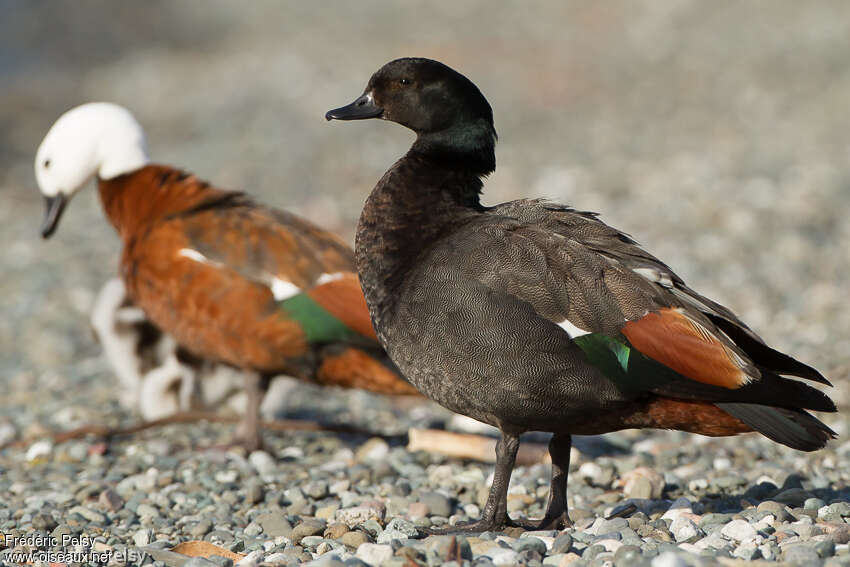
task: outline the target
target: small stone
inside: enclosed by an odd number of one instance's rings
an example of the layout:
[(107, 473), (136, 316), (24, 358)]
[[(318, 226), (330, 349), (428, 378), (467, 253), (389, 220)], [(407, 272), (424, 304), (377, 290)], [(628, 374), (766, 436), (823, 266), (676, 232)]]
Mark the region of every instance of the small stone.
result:
[(633, 545), (622, 545), (614, 554), (614, 563), (615, 567), (630, 567), (639, 563), (641, 555), (641, 551), (640, 547)]
[(154, 518), (159, 517), (160, 514), (158, 509), (153, 506), (143, 503), (138, 505), (136, 512), (137, 515), (142, 518)]
[(736, 541), (746, 541), (754, 539), (757, 534), (756, 529), (745, 520), (733, 520), (722, 528), (721, 533), (723, 536)]
[(254, 469), (261, 475), (271, 475), (276, 471), (277, 465), (274, 458), (268, 453), (264, 451), (258, 450), (259, 451), (254, 451), (249, 455), (248, 460)]
[(281, 537), (289, 537), (293, 530), (291, 524), (281, 512), (268, 512), (258, 516), (254, 519), (263, 529), (263, 533), (272, 538)]
[(186, 561), (183, 565), (183, 567), (218, 567), (217, 563), (213, 562), (206, 558), (202, 557), (193, 557)]
[(320, 535), (313, 536), (306, 536), (301, 539), (300, 543), (301, 547), (315, 549), (323, 542), (324, 538)]
[(688, 563), (681, 557), (673, 551), (666, 551), (651, 560), (651, 567), (688, 567)]
[(202, 539), (212, 528), (212, 524), (211, 520), (207, 519), (202, 519), (190, 527), (187, 531), (189, 535), (193, 537), (198, 539)]
[(422, 518), (428, 516), (429, 508), (425, 503), (421, 502), (414, 502), (409, 504), (408, 509), (408, 516), (412, 519)]
[(850, 543), (850, 524), (843, 523), (841, 524), (827, 524), (827, 533), (829, 538), (836, 544), (844, 545), (845, 544)]
[[(586, 531), (586, 533), (594, 536), (598, 536), (611, 533), (612, 532), (618, 532), (623, 529), (628, 527), (628, 520), (624, 518), (613, 518), (609, 520), (599, 517), (594, 522)], [(574, 539), (577, 538), (575, 532), (573, 535)]]
[(379, 566), (393, 557), (393, 550), (391, 546), (387, 545), (368, 543), (363, 543), (357, 548), (356, 557), (361, 560), (370, 565)]
[(780, 522), (786, 522), (793, 519), (791, 515), (788, 511), (786, 505), (776, 501), (763, 501), (757, 507), (757, 511), (771, 514)]
[(322, 519), (328, 521), (333, 519), (337, 510), (339, 509), (339, 505), (333, 504), (332, 505), (324, 506), (317, 509), (315, 513), (315, 518)]
[(293, 487), (287, 489), (283, 491), (284, 498), (287, 502), (292, 503), (302, 502), (306, 500), (305, 496), (301, 489), (297, 487)]
[(447, 496), (438, 492), (432, 492), (424, 492), (419, 499), (420, 502), (428, 507), (428, 516), (438, 516), (447, 517), (451, 515), (452, 511), (452, 506), (451, 499)]
[(307, 518), (295, 526), (288, 537), (290, 538), (293, 543), (297, 545), (303, 537), (312, 536), (323, 532), (327, 523), (322, 520)]
[(815, 536), (822, 535), (824, 530), (819, 525), (800, 523), (798, 523), (791, 526), (795, 529), (802, 539), (806, 540), (810, 539)]
[(683, 516), (679, 516), (670, 524), (670, 530), (677, 542), (687, 542), (691, 543), (701, 536), (701, 533), (699, 529), (693, 521)]
[(257, 567), (262, 563), (264, 554), (262, 551), (258, 550), (249, 553), (237, 563), (236, 562), (236, 567)]
[(153, 533), (151, 529), (145, 528), (137, 531), (133, 536), (133, 540), (134, 544), (138, 547), (143, 547), (149, 545), (151, 541)]
[(815, 498), (807, 498), (803, 504), (803, 508), (807, 510), (818, 510), (821, 508), (826, 506), (826, 503), (822, 499), (814, 497)]
[(233, 560), (229, 558), (216, 555), (212, 555), (206, 558), (219, 567), (233, 567)]
[(815, 544), (814, 548), (819, 557), (826, 558), (834, 556), (836, 551), (836, 547), (834, 541), (828, 540), (824, 540), (826, 541), (821, 541)]
[(376, 437), (368, 440), (355, 452), (355, 459), (358, 463), (377, 462), (386, 459), (389, 454), (389, 446), (385, 440)]
[(578, 554), (571, 552), (564, 554), (558, 565), (561, 567), (566, 567), (573, 564), (577, 561), (581, 561), (581, 558)]
[(329, 495), (328, 487), (328, 483), (324, 481), (313, 481), (304, 485), (303, 492), (307, 495), (316, 500), (320, 500)]
[(53, 530), (57, 527), (57, 523), (51, 515), (44, 513), (39, 513), (34, 516), (31, 522), (33, 529), (46, 532), (49, 532)]
[(682, 497), (673, 502), (668, 510), (662, 515), (662, 519), (668, 520), (674, 520), (680, 517), (688, 517), (692, 519), (692, 516), (694, 516), (691, 502), (686, 498)]
[(70, 514), (78, 514), (90, 522), (100, 524), (106, 523), (107, 519), (105, 515), (100, 512), (83, 506), (74, 506), (69, 511)]
[(582, 559), (589, 561), (595, 559), (599, 555), (607, 551), (603, 545), (594, 544), (586, 547), (582, 553)]
[(579, 468), (578, 473), (579, 477), (583, 478), (590, 482), (592, 485), (606, 488), (611, 485), (614, 477), (614, 471), (613, 467), (608, 465), (602, 466), (597, 463), (591, 461), (582, 464)]
[(737, 548), (732, 552), (732, 555), (737, 558), (742, 559), (746, 561), (751, 561), (758, 558), (760, 554), (759, 548), (753, 543), (746, 543), (748, 544), (743, 544)]
[(775, 561), (778, 556), (779, 556), (780, 552), (779, 548), (773, 543), (765, 543), (758, 547), (760, 554), (765, 560), (770, 561)]
[(790, 488), (783, 491), (773, 497), (773, 500), (794, 507), (799, 507), (809, 498), (814, 496), (812, 493), (801, 488)]
[(653, 469), (646, 467), (638, 467), (627, 472), (623, 475), (617, 484), (623, 488), (623, 493), (626, 498), (645, 499), (657, 499), (662, 496), (665, 483), (663, 475)]
[(25, 455), (25, 459), (30, 462), (40, 459), (45, 459), (49, 457), (53, 449), (53, 443), (48, 440), (40, 440), (35, 442), (30, 446)]
[(350, 531), (343, 534), (339, 538), (339, 542), (351, 548), (358, 549), (363, 544), (369, 542), (369, 537), (363, 531)]
[(550, 551), (551, 554), (566, 554), (572, 546), (573, 540), (572, 536), (568, 533), (565, 532), (558, 535), (553, 542)]
[(540, 554), (541, 556), (545, 555), (547, 550), (544, 542), (535, 537), (521, 537), (512, 546), (517, 553), (521, 553), (525, 551), (533, 551)]
[(788, 562), (803, 565), (819, 565), (820, 559), (818, 554), (813, 546), (805, 544), (791, 544), (783, 548), (783, 559)]
[(498, 546), (487, 554), (495, 565), (515, 565), (519, 564), (517, 552), (512, 549), (504, 548)]
[(409, 521), (399, 518), (393, 518), (387, 525), (383, 532), (378, 537), (376, 542), (380, 544), (389, 543), (395, 540), (404, 539), (408, 539), (416, 536), (418, 532), (415, 526)]
[(245, 505), (252, 506), (263, 501), (264, 497), (264, 488), (261, 483), (252, 481), (247, 484), (245, 491)]
[(101, 492), (98, 498), (98, 504), (109, 511), (119, 511), (124, 505), (125, 501), (116, 491), (110, 488), (107, 488)]
[(5, 422), (0, 423), (0, 446), (4, 446), (14, 440), (17, 436), (17, 431), (14, 425), (7, 421), (3, 421)]
[(349, 508), (345, 508), (337, 510), (334, 515), (334, 520), (345, 524), (352, 528), (358, 525), (362, 524), (371, 519), (383, 520), (385, 512), (383, 507), (374, 502), (374, 505), (362, 505)]
[(239, 474), (237, 470), (230, 470), (219, 471), (214, 474), (215, 481), (222, 484), (229, 484), (234, 483), (238, 480)]
[(339, 523), (330, 523), (326, 528), (323, 534), (325, 538), (330, 539), (338, 539), (350, 530), (348, 528), (345, 524)]

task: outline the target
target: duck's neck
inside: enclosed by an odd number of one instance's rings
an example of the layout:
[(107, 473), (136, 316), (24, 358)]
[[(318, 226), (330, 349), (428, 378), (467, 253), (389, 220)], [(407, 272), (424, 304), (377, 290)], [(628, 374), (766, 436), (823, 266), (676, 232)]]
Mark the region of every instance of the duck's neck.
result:
[(443, 130), (419, 134), (410, 151), (428, 157), (433, 161), (458, 170), (465, 170), (483, 177), (495, 171), (495, 144), (497, 137), (495, 130), (491, 122), (483, 118), (473, 120), (459, 121)]
[(483, 172), (477, 167), (463, 167), (455, 160), (447, 161), (433, 155), (420, 152), (415, 144), (410, 152), (395, 164), (380, 180), (368, 198), (361, 214), (356, 237), (356, 258), (362, 286), (376, 327), (381, 328), (380, 321), (387, 311), (392, 309), (392, 303), (409, 270), (416, 265), (416, 259), (449, 230), (478, 215), (483, 209), (479, 201)]
[(167, 216), (189, 210), (213, 199), (219, 198), (227, 192), (212, 188), (205, 182), (172, 167), (156, 165), (147, 165), (135, 171), (106, 180), (98, 179), (100, 197), (106, 215), (125, 242), (146, 227)]

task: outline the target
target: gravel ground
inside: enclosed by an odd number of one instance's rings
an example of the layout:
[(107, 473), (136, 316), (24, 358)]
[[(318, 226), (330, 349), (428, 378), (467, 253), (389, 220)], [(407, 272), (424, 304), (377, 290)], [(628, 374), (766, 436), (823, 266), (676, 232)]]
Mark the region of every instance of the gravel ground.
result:
[[(486, 203), (524, 196), (544, 196), (602, 213), (605, 220), (629, 232), (677, 270), (694, 288), (730, 306), (771, 343), (820, 368), (837, 385), (830, 393), (841, 405), (850, 402), (850, 245), (850, 131), (846, 117), (850, 91), (850, 6), (846, 2), (743, 4), (729, 2), (527, 3), (522, 9), (502, 10), (483, 0), (406, 3), (403, 9), (375, 1), (306, 3), (200, 1), (128, 3), (35, 1), (0, 3), (0, 272), (0, 441), (93, 422), (119, 425), (136, 419), (117, 404), (114, 381), (88, 328), (88, 313), (98, 287), (116, 270), (118, 245), (90, 190), (76, 198), (51, 242), (37, 238), (41, 207), (30, 165), (37, 143), (61, 111), (87, 100), (109, 100), (128, 105), (146, 127), (153, 159), (183, 166), (225, 187), (247, 189), (269, 203), (299, 212), (350, 237), (367, 190), (410, 143), (410, 135), (392, 124), (324, 124), (323, 112), (355, 98), (374, 69), (397, 55), (424, 55), (444, 60), (474, 79), (493, 104), (500, 137), (497, 171), (487, 183)], [(493, 466), (405, 451), (403, 440), (302, 432), (269, 436), (268, 452), (249, 455), (204, 448), (229, 439), (230, 427), (213, 425), (176, 426), (103, 445), (96, 439), (0, 451), (0, 532), (13, 536), (52, 534), (98, 552), (147, 549), (146, 563), (178, 565), (165, 550), (182, 541), (203, 539), (269, 563), (438, 564), (443, 561), (537, 565), (709, 565), (759, 559), (805, 565), (850, 565), (850, 450), (846, 412), (825, 420), (843, 436), (820, 453), (801, 454), (754, 436), (713, 440), (677, 433), (627, 432), (579, 440), (572, 464), (570, 504), (576, 528), (561, 534), (486, 534), (469, 538), (419, 537), (418, 528), (477, 517)], [(450, 422), (450, 414), (429, 404), (411, 407), (353, 392), (325, 392), (301, 386), (287, 400), (286, 415), (359, 425), (387, 435)], [(540, 515), (545, 502), (548, 466), (518, 467), (509, 495), (512, 514)], [(11, 564), (13, 547), (0, 560)]]

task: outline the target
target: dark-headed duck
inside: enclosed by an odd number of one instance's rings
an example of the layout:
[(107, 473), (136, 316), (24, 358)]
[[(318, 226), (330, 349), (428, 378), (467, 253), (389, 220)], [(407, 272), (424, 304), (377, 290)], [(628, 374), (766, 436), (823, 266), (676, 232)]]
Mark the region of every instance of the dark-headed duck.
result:
[(160, 329), (172, 335), (185, 350), (199, 358), (226, 363), (245, 371), (249, 405), (237, 436), (249, 450), (259, 446), (258, 410), (269, 376), (284, 373), (307, 380), (386, 393), (403, 394), (416, 391), (383, 362), (355, 271), (353, 252), (338, 237), (292, 214), (258, 205), (242, 193), (218, 189), (192, 175), (171, 167), (149, 163), (143, 130), (128, 110), (111, 103), (88, 103), (67, 111), (50, 129), (37, 151), (34, 170), (47, 207), (41, 234), (46, 238), (53, 233), (69, 199), (96, 176), (103, 209), (123, 241), (120, 270), (128, 295)]
[(791, 375), (829, 384), (818, 371), (770, 347), (727, 308), (694, 292), (668, 267), (625, 234), (601, 222), (594, 214), (538, 200), (520, 200), (486, 208), (479, 201), (483, 178), (495, 169), (495, 132), (490, 104), (470, 80), (440, 62), (419, 58), (404, 58), (387, 63), (372, 76), (363, 94), (351, 104), (326, 113), (327, 120), (388, 119), (414, 130), (417, 137), (410, 150), (384, 174), (366, 201), (357, 229), (356, 264), (378, 339), (402, 372), (420, 391), (447, 408), (501, 429), (494, 479), (481, 521), (448, 530), (480, 531), (498, 529), (513, 521), (506, 514), (506, 493), (521, 434), (529, 430), (551, 431), (552, 481), (544, 519), (526, 524), (540, 530), (569, 526), (566, 487), (572, 434), (598, 434), (629, 428), (662, 428), (718, 436), (756, 431), (777, 442), (806, 452), (820, 448), (836, 434), (805, 410), (836, 411), (833, 402), (819, 390), (779, 375)]

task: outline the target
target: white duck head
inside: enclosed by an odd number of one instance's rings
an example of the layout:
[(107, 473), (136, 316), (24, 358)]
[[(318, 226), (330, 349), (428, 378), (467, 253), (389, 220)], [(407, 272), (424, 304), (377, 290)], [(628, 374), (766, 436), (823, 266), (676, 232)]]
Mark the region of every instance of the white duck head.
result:
[(46, 211), (41, 230), (43, 238), (47, 238), (53, 233), (70, 198), (85, 185), (95, 175), (102, 179), (110, 179), (136, 170), (149, 163), (143, 129), (127, 109), (112, 103), (97, 102), (80, 105), (64, 113), (52, 126), (37, 150), (34, 168), (39, 189), (46, 201)]

